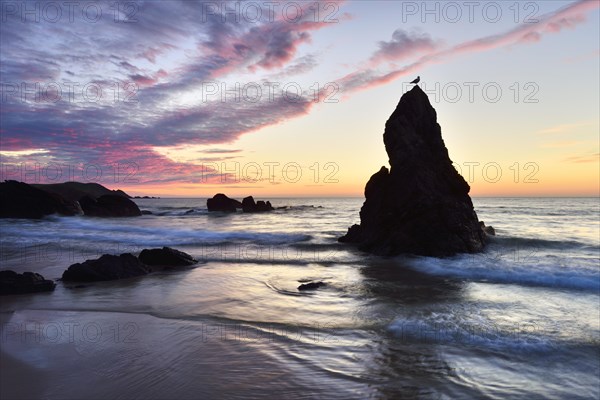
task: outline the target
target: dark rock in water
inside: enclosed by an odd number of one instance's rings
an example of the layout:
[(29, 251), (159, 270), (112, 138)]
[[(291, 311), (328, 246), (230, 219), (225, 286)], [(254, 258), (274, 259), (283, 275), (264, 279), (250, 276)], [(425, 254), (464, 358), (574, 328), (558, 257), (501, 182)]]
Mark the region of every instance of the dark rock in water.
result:
[(495, 230), (492, 226), (486, 226), (484, 222), (482, 221), (480, 221), (480, 225), (482, 229), (486, 234), (490, 236), (494, 236), (496, 235)]
[(361, 249), (375, 254), (394, 255), (405, 253), (429, 256), (447, 256), (458, 253), (480, 252), (486, 244), (486, 236), (481, 227), (469, 196), (470, 187), (453, 166), (442, 138), (435, 109), (431, 105), (427, 96), (419, 87), (415, 87), (404, 95), (385, 125), (384, 141), (391, 168), (383, 167), (371, 177), (365, 188), (365, 201), (360, 212), (361, 224), (352, 226), (339, 241), (358, 244)]
[(312, 281), (314, 282), (304, 283), (298, 286), (298, 290), (311, 290), (316, 289), (323, 286), (326, 286), (326, 283), (322, 281)]
[(0, 218), (41, 218), (48, 215), (57, 213), (63, 215), (76, 215), (81, 213), (81, 210), (76, 202), (71, 202), (56, 194), (46, 192), (23, 182), (11, 181), (6, 181), (0, 184)]
[(207, 199), (207, 205), (208, 211), (236, 212), (237, 208), (242, 208), (242, 204), (237, 200), (229, 198), (225, 194), (219, 193), (214, 196), (210, 199)]
[(256, 202), (252, 196), (247, 196), (249, 197), (244, 198), (242, 202), (242, 209), (244, 213), (261, 212), (270, 211), (274, 210), (274, 209), (269, 201), (265, 202), (266, 201), (260, 201)]
[(256, 204), (252, 196), (247, 196), (249, 197), (245, 197), (242, 201), (242, 208), (243, 212), (251, 212), (256, 208)]
[(0, 271), (0, 295), (6, 295), (32, 293), (38, 292), (53, 291), (56, 286), (54, 282), (47, 280), (40, 274), (30, 272), (26, 272), (19, 274), (11, 270)]
[(118, 256), (105, 254), (98, 259), (92, 260), (87, 260), (82, 263), (77, 263), (72, 265), (62, 274), (62, 281), (86, 282), (114, 280), (135, 277), (145, 275), (152, 271), (136, 257), (129, 253), (125, 253)]
[(151, 211), (147, 210), (141, 210), (141, 214), (144, 215), (153, 215), (153, 213)]
[(142, 214), (138, 206), (131, 200), (125, 197), (118, 195), (102, 195), (95, 200), (89, 196), (82, 197), (79, 201), (85, 215), (89, 216), (104, 217), (123, 217), (140, 216)]
[(162, 247), (164, 248), (148, 249), (143, 249), (139, 256), (139, 260), (143, 263), (149, 266), (162, 266), (166, 267), (181, 266), (189, 266), (197, 263), (197, 260), (188, 254), (168, 247)]

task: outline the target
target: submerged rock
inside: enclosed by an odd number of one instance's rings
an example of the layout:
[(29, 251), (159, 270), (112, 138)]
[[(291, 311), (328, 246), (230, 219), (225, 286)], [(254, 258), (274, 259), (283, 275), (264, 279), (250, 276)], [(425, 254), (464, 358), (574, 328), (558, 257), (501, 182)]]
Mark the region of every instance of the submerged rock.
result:
[(485, 245), (487, 236), (480, 225), (469, 195), (470, 187), (453, 166), (442, 138), (435, 109), (431, 105), (427, 96), (419, 87), (415, 87), (404, 95), (385, 125), (384, 141), (391, 169), (383, 167), (371, 177), (365, 188), (365, 201), (360, 212), (361, 224), (350, 227), (347, 234), (339, 239), (340, 242), (356, 243), (365, 251), (382, 255), (395, 255), (405, 253), (429, 256), (447, 256), (458, 253), (469, 253), (481, 251)]
[(219, 193), (214, 196), (210, 199), (207, 199), (207, 205), (208, 211), (236, 212), (237, 209), (242, 208), (242, 204), (237, 200), (229, 198), (225, 194)]
[(244, 198), (242, 202), (242, 208), (243, 212), (247, 213), (260, 212), (270, 211), (274, 210), (274, 209), (269, 201), (260, 201), (256, 202), (252, 196), (247, 196), (249, 197)]
[(31, 272), (26, 272), (19, 274), (11, 270), (0, 271), (0, 295), (6, 295), (32, 293), (38, 292), (53, 291), (56, 285), (53, 281), (44, 279), (43, 275)]
[(85, 215), (89, 216), (104, 217), (123, 217), (140, 216), (142, 213), (137, 205), (131, 200), (123, 196), (117, 195), (103, 195), (95, 199), (89, 196), (82, 197), (79, 201)]
[(298, 286), (298, 290), (302, 291), (305, 290), (313, 290), (323, 286), (326, 286), (326, 283), (322, 281), (314, 281), (312, 282), (304, 283)]
[(161, 266), (165, 267), (188, 266), (198, 263), (191, 255), (181, 251), (167, 247), (162, 248), (148, 249), (143, 249), (139, 256), (139, 260), (143, 263), (149, 266)]
[(129, 253), (125, 253), (118, 256), (105, 254), (98, 259), (92, 260), (87, 260), (82, 263), (77, 263), (72, 265), (62, 274), (62, 281), (86, 282), (115, 280), (140, 276), (145, 275), (151, 272), (148, 266), (144, 265), (138, 258)]

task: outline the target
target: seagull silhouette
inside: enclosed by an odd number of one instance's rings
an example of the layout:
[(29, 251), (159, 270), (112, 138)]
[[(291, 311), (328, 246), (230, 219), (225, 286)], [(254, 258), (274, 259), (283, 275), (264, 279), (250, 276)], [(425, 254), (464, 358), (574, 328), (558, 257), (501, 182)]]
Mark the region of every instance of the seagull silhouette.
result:
[(418, 84), (420, 81), (420, 76), (419, 76), (411, 82), (409, 83), (412, 84)]

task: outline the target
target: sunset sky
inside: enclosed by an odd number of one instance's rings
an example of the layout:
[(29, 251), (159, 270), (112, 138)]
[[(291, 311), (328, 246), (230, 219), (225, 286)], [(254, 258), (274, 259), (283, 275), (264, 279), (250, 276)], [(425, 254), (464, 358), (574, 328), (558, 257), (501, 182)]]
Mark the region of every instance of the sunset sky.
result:
[(48, 3), (2, 1), (0, 43), (1, 78), (0, 147), (2, 178), (35, 183), (60, 182), (70, 180), (96, 182), (137, 195), (204, 197), (220, 192), (233, 196), (361, 196), (367, 179), (387, 162), (382, 136), (386, 120), (417, 74), (435, 109), (451, 159), (470, 185), (472, 196), (599, 196), (600, 25), (599, 0), (581, 1), (490, 2), (325, 1), (321, 2), (190, 2), (160, 1)]

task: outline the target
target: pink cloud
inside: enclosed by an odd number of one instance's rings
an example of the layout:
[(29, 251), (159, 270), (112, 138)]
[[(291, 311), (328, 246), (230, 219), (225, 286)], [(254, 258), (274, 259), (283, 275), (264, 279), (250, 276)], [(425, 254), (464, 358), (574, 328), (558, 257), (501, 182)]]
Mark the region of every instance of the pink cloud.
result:
[(540, 41), (545, 33), (557, 33), (566, 28), (571, 29), (586, 21), (585, 14), (600, 7), (600, 2), (594, 1), (581, 0), (551, 13), (546, 14), (540, 17), (538, 23), (522, 24), (511, 30), (503, 33), (465, 42), (444, 50), (437, 50), (423, 56), (413, 63), (400, 69), (381, 74), (367, 68), (356, 71), (338, 80), (346, 96), (353, 91), (366, 89), (388, 83), (406, 75), (414, 73), (427, 64), (441, 61), (465, 53), (480, 52), (502, 47)]
[(422, 52), (431, 52), (439, 47), (439, 43), (436, 43), (428, 34), (416, 32), (408, 32), (398, 29), (392, 34), (392, 41), (379, 41), (379, 50), (375, 52), (371, 58), (372, 65), (376, 65), (383, 61), (398, 61)]
[[(209, 51), (222, 60), (228, 60), (212, 71), (211, 78), (222, 77), (235, 70), (245, 68), (252, 72), (262, 69), (269, 70), (283, 67), (293, 60), (297, 53), (300, 46), (311, 41), (311, 32), (332, 26), (332, 23), (324, 20), (315, 20), (314, 13), (311, 9), (317, 3), (308, 2), (294, 3), (303, 10), (298, 14), (303, 16), (297, 21), (293, 22), (286, 19), (280, 14), (272, 21), (240, 31), (222, 24), (213, 29), (214, 33), (212, 40), (199, 46), (202, 53)], [(338, 7), (345, 1), (334, 1), (326, 4)], [(351, 18), (346, 13), (339, 17), (344, 20)]]

